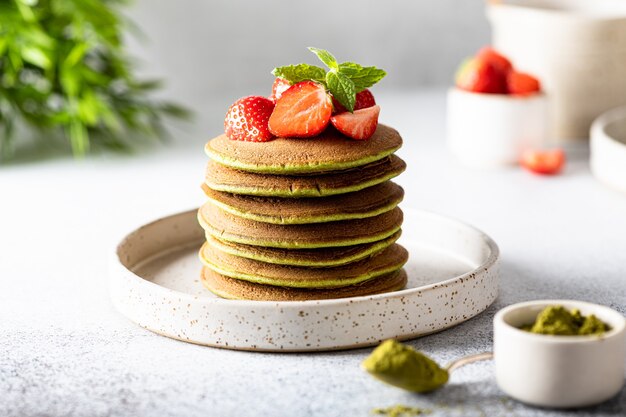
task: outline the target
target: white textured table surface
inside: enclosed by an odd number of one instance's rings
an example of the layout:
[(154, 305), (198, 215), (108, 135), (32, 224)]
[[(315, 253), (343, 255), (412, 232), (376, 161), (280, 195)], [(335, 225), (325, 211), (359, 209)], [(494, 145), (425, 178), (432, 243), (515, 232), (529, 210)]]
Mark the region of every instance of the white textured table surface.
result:
[[(199, 187), (205, 163), (201, 137), (192, 141), (134, 157), (99, 157), (83, 161), (57, 160), (0, 167), (0, 416), (368, 416), (371, 409), (400, 403), (433, 409), (433, 416), (626, 416), (626, 392), (599, 407), (573, 412), (534, 409), (508, 399), (496, 387), (491, 363), (476, 364), (456, 372), (448, 386), (430, 395), (412, 395), (381, 384), (363, 374), (358, 365), (370, 350), (312, 354), (267, 354), (227, 351), (191, 345), (158, 336), (135, 325), (114, 311), (107, 297), (107, 261), (118, 239), (134, 227), (158, 217), (198, 205), (204, 200)], [(603, 303), (626, 313), (626, 196), (602, 187), (590, 175), (584, 154), (575, 156), (563, 175), (553, 178), (536, 177), (519, 169), (484, 172), (467, 170), (455, 162), (444, 149), (444, 101), (442, 91), (380, 96), (381, 120), (399, 129), (406, 142), (400, 153), (410, 167), (399, 179), (407, 194), (404, 206), (420, 207), (458, 218), (483, 229), (499, 243), (502, 254), (501, 294), (495, 305), (482, 315), (453, 329), (409, 342), (443, 363), (462, 355), (491, 349), (491, 318), (498, 308), (518, 301), (542, 298), (571, 298)], [(221, 115), (210, 118), (214, 131), (199, 136), (218, 134)], [(213, 108), (227, 108), (228, 99)]]

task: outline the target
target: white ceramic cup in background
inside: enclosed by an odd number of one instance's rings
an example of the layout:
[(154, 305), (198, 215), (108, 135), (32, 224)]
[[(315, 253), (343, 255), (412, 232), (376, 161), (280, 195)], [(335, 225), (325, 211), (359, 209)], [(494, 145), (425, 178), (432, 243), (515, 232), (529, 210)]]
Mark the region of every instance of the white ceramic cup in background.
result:
[(591, 132), (591, 144), (590, 165), (592, 173), (597, 179), (613, 188), (626, 193), (626, 105), (609, 111), (597, 118), (592, 125)]
[(550, 135), (559, 142), (588, 138), (590, 125), (595, 118), (606, 110), (626, 104), (626, 0), (507, 0), (490, 4), (486, 12), (492, 26), (494, 47), (511, 59), (515, 67), (522, 71), (531, 73), (540, 79), (545, 90), (550, 96), (551, 114)]
[[(600, 403), (616, 395), (623, 387), (626, 355), (626, 319), (618, 312), (605, 306), (585, 302), (569, 300), (541, 300), (515, 304), (500, 310), (494, 318), (494, 357), (497, 383), (502, 390), (515, 399), (535, 406), (566, 408), (587, 406)], [(602, 335), (578, 336), (557, 336), (536, 334), (521, 330), (518, 327), (532, 323), (540, 311), (550, 305), (561, 305), (569, 309), (579, 309), (583, 315), (593, 314), (610, 326), (611, 330)]]
[(547, 97), (543, 94), (535, 94), (524, 96), (497, 94), (483, 94), (464, 91), (457, 88), (452, 88), (448, 91), (447, 108), (447, 135), (448, 147), (459, 160), (466, 165), (481, 168), (488, 168), (518, 163), (522, 152), (527, 149), (540, 148), (546, 143), (548, 117), (547, 112)]

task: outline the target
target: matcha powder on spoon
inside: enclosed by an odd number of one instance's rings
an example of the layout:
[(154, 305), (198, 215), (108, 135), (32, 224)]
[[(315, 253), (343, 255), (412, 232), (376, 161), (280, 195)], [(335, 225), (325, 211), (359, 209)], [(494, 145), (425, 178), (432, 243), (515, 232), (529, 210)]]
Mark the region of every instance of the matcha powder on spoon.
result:
[(448, 381), (449, 373), (430, 358), (410, 347), (393, 340), (387, 340), (378, 346), (362, 363), (362, 367), (373, 376), (389, 384), (407, 390), (421, 393), (434, 390), (442, 386)]

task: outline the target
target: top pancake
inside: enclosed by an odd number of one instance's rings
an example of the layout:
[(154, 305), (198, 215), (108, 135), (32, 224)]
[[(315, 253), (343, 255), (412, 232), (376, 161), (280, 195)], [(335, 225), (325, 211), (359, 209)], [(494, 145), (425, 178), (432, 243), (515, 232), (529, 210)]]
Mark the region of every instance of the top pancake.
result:
[(314, 138), (278, 138), (268, 142), (250, 142), (229, 140), (226, 135), (219, 136), (209, 141), (205, 147), (206, 154), (216, 162), (232, 168), (246, 171), (279, 175), (327, 172), (361, 166), (383, 158), (391, 154), (401, 147), (402, 140), (399, 134), (395, 129), (379, 124), (375, 133), (370, 139), (363, 141), (356, 141), (342, 135), (335, 130), (330, 128)]

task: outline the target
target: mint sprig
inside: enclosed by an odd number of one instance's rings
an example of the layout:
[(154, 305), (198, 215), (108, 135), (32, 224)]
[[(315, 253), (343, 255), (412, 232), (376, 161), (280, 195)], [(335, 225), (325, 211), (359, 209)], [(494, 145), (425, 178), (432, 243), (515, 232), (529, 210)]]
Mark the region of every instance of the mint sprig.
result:
[(332, 70), (337, 71), (339, 66), (339, 65), (335, 57), (329, 52), (325, 50), (312, 47), (307, 48), (316, 55), (326, 66)]
[(320, 48), (308, 47), (328, 68), (328, 72), (320, 67), (302, 63), (301, 64), (278, 67), (273, 70), (271, 74), (285, 79), (292, 84), (307, 80), (311, 80), (323, 84), (338, 102), (349, 111), (353, 112), (356, 99), (356, 94), (374, 85), (386, 75), (385, 71), (374, 66), (364, 67), (358, 64), (350, 62), (339, 63), (331, 53)]
[(326, 84), (327, 88), (338, 102), (352, 113), (354, 111), (354, 107), (356, 100), (356, 90), (354, 82), (347, 76), (337, 71), (330, 71), (326, 73)]
[(362, 91), (372, 86), (385, 77), (386, 73), (385, 71), (372, 66), (368, 67), (364, 67), (358, 64), (349, 62), (346, 62), (339, 64), (339, 71), (349, 77), (354, 82), (357, 93)]

